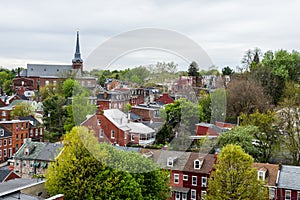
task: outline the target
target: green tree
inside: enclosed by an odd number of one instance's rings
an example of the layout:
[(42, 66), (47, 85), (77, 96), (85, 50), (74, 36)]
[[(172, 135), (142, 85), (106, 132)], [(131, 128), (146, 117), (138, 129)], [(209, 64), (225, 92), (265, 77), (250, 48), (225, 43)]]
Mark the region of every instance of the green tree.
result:
[(257, 200), (266, 199), (267, 195), (266, 189), (263, 184), (257, 177), (257, 170), (252, 167), (253, 159), (252, 157), (244, 152), (240, 146), (234, 145), (228, 145), (224, 147), (218, 156), (217, 163), (215, 166), (215, 170), (212, 175), (208, 182), (209, 182), (207, 200), (228, 200), (232, 199), (239, 200)]
[(190, 65), (188, 69), (188, 74), (189, 76), (193, 76), (198, 77), (199, 75), (199, 69), (198, 65), (194, 60)]
[(255, 134), (258, 134), (259, 131), (257, 127), (249, 125), (250, 126), (238, 126), (222, 134), (221, 135), (218, 139), (218, 143), (221, 148), (224, 147), (229, 144), (232, 144), (241, 146), (245, 152), (256, 158), (258, 157), (259, 152), (255, 145), (253, 143), (255, 138), (254, 137)]
[(277, 122), (276, 113), (272, 111), (269, 110), (265, 113), (261, 113), (258, 111), (248, 115), (244, 114), (243, 113), (240, 117), (240, 121), (242, 126), (251, 125), (255, 126), (260, 130), (258, 131), (253, 132), (253, 135), (257, 142), (257, 147), (258, 147), (261, 154), (259, 158), (260, 163), (261, 162), (268, 162), (271, 157), (279, 148), (281, 135), (280, 134), (277, 125), (276, 127)]
[(233, 69), (231, 69), (228, 65), (226, 68), (225, 66), (222, 70), (222, 74), (225, 75), (231, 75), (233, 73)]
[[(64, 136), (64, 147), (61, 153), (49, 167), (46, 174), (46, 185), (47, 191), (51, 194), (63, 193), (65, 199), (119, 199), (166, 199), (168, 193), (167, 184), (169, 180), (167, 175), (156, 166), (148, 159), (133, 152), (129, 153), (118, 150), (111, 145), (103, 144), (99, 144), (93, 133), (84, 127), (74, 127), (71, 131)], [(142, 173), (130, 173), (131, 167)], [(147, 168), (152, 170), (143, 174), (143, 169)]]
[(244, 66), (244, 70), (246, 71), (250, 71), (256, 68), (256, 67), (260, 62), (260, 58), (259, 58), (262, 54), (260, 49), (258, 48), (256, 48), (253, 50), (250, 49), (246, 51), (244, 56), (243, 57), (242, 61), (241, 61)]
[(28, 116), (32, 114), (33, 114), (34, 109), (33, 108), (30, 103), (26, 102), (23, 102), (19, 103), (15, 105), (13, 110), (11, 114), (11, 116), (12, 118), (17, 117), (21, 117)]
[(203, 119), (201, 119), (205, 122), (206, 122), (210, 123), (211, 121), (211, 98), (210, 94), (206, 93), (207, 92), (203, 92), (200, 94), (200, 98), (198, 102), (201, 107), (202, 107), (203, 111)]

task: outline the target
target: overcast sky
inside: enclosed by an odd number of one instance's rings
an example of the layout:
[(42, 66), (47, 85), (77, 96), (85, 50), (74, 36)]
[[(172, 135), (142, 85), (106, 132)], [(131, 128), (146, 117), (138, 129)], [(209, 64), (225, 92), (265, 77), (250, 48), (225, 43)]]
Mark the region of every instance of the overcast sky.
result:
[[(26, 63), (54, 63), (69, 64), (74, 55), (76, 30), (80, 31), (81, 54), (84, 60), (98, 47), (103, 43), (113, 37), (125, 32), (142, 28), (156, 28), (170, 30), (187, 37), (199, 45), (209, 56), (213, 64), (220, 68), (228, 65), (233, 68), (239, 65), (243, 55), (246, 50), (258, 47), (263, 51), (283, 49), (292, 50), (299, 50), (300, 44), (300, 28), (299, 24), (300, 18), (300, 1), (296, 0), (285, 1), (269, 0), (253, 0), (249, 1), (237, 0), (185, 0), (162, 1), (138, 0), (118, 1), (112, 0), (108, 1), (90, 0), (85, 1), (67, 0), (63, 1), (59, 0), (46, 1), (30, 0), (15, 0), (11, 1), (1, 1), (0, 24), (0, 66), (7, 67), (26, 67)], [(158, 61), (173, 61), (179, 64), (180, 69), (187, 70), (188, 61), (168, 52), (149, 50), (134, 51), (121, 57), (111, 64), (111, 68), (129, 67), (154, 63)]]

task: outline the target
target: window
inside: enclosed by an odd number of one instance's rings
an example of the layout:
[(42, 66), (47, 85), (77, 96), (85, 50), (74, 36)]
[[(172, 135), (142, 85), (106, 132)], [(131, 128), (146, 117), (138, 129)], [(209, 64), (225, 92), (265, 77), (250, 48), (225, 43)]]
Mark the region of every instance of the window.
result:
[(16, 162), (16, 166), (19, 166), (20, 163), (19, 162), (21, 161), (17, 160)]
[(199, 160), (195, 160), (194, 163), (194, 169), (200, 169), (200, 161)]
[(97, 122), (98, 125), (101, 125), (101, 119), (98, 119)]
[(291, 200), (291, 191), (290, 190), (286, 190), (285, 193), (285, 200)]
[(196, 190), (192, 189), (191, 192), (191, 200), (196, 200)]
[(33, 135), (33, 130), (30, 130), (30, 137), (34, 136)]
[(127, 134), (128, 133), (124, 132), (124, 139), (127, 139)]
[(12, 138), (9, 138), (9, 145), (13, 144), (12, 143)]
[(206, 191), (201, 191), (201, 200), (205, 200), (206, 198)]
[(35, 129), (35, 136), (38, 136), (38, 129)]
[(48, 84), (49, 86), (49, 81), (47, 79), (45, 82), (46, 87)]
[(202, 177), (202, 187), (207, 187), (207, 177)]
[[(300, 200), (300, 191), (298, 191), (297, 194), (297, 200)], [(1, 156), (0, 155), (0, 157), (1, 157)]]
[(6, 116), (6, 111), (2, 111), (2, 116)]
[(30, 167), (32, 168), (34, 165), (34, 161), (30, 161)]
[(0, 150), (0, 160), (2, 157), (2, 150)]
[(175, 200), (180, 200), (180, 192), (177, 192), (176, 190), (175, 195)]
[(131, 141), (134, 141), (135, 135), (133, 134), (131, 134)]
[(183, 175), (183, 179), (184, 181), (188, 181), (188, 175)]
[(113, 130), (111, 130), (111, 138), (115, 138), (115, 131)]
[(265, 177), (264, 176), (265, 172), (263, 171), (258, 171), (258, 179), (264, 181)]
[(6, 146), (7, 144), (7, 140), (5, 138), (3, 141), (3, 145)]
[(16, 150), (18, 150), (18, 144), (16, 144)]
[(5, 158), (6, 156), (7, 158), (7, 149), (5, 149), (3, 150), (4, 154), (3, 152)]
[(187, 200), (187, 194), (186, 193), (182, 193), (182, 200)]
[(26, 161), (24, 160), (23, 162), (23, 166), (26, 166)]
[(167, 160), (167, 166), (169, 167), (173, 167), (173, 158), (169, 157)]
[(0, 136), (4, 136), (4, 130), (2, 129), (0, 129)]
[(271, 187), (269, 189), (269, 199), (274, 199), (275, 197), (275, 189)]
[(53, 82), (54, 87), (57, 83), (57, 81), (55, 79)]
[(9, 148), (8, 158), (9, 156), (9, 158), (12, 157), (12, 148)]
[(192, 176), (192, 184), (193, 186), (197, 186), (197, 176)]
[(0, 140), (0, 148), (2, 145), (2, 140)]
[(179, 183), (179, 174), (174, 174), (174, 183), (177, 184)]
[(99, 135), (100, 138), (103, 138), (104, 137), (104, 133), (103, 129), (101, 129)]
[(40, 135), (43, 135), (43, 128), (40, 128)]

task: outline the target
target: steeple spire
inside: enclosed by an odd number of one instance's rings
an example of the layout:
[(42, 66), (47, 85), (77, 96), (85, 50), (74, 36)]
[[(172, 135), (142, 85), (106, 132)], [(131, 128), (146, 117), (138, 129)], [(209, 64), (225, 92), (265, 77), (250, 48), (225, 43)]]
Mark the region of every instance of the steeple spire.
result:
[(81, 58), (80, 48), (79, 41), (79, 31), (77, 31), (77, 37), (76, 44), (76, 48), (73, 60), (71, 61), (74, 63), (82, 63), (83, 61)]

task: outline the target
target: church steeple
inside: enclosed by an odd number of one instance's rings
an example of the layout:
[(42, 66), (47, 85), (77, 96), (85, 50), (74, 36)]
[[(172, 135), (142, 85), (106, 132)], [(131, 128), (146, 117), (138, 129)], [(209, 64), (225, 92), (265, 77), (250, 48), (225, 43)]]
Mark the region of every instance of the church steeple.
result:
[(74, 57), (72, 60), (72, 63), (82, 63), (83, 61), (81, 58), (80, 48), (79, 41), (79, 31), (77, 31), (76, 47)]

